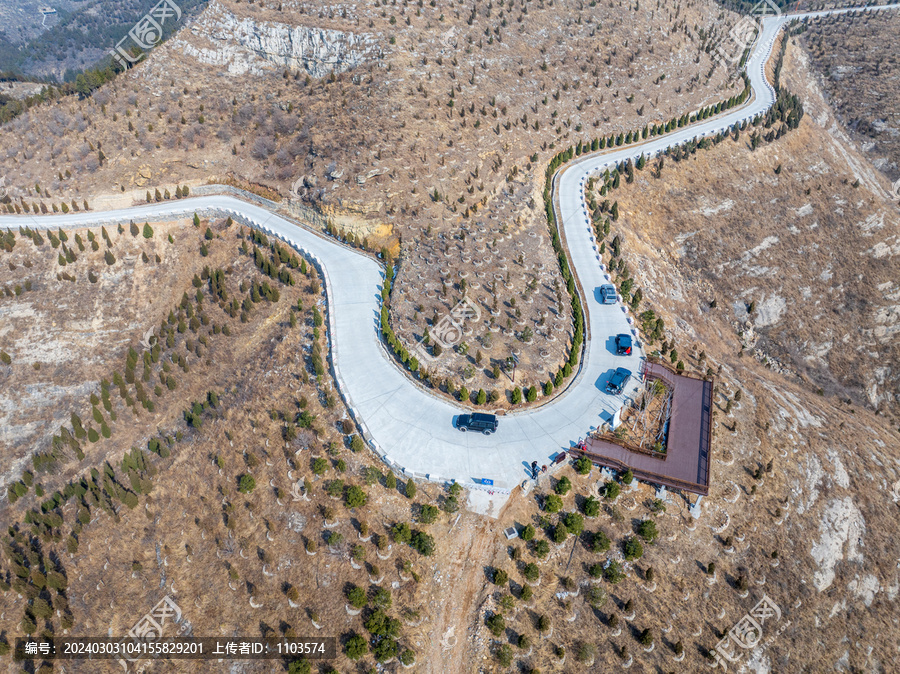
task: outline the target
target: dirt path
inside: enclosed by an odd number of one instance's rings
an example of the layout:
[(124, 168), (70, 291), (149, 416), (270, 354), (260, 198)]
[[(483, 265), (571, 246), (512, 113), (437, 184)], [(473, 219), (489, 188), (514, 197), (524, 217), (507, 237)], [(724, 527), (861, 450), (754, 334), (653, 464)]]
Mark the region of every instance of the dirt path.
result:
[(493, 519), (465, 512), (448, 537), (454, 544), (453, 557), (447, 559), (445, 567), (441, 570), (442, 577), (433, 597), (437, 605), (431, 607), (435, 614), (434, 626), (430, 636), (431, 644), (426, 658), (422, 658), (423, 664), (427, 662), (425, 671), (446, 674), (467, 674), (477, 668), (469, 660), (476, 651), (469, 647), (469, 635), (478, 620), (477, 612), (485, 582), (484, 568), (490, 564), (501, 543), (499, 538), (502, 519), (502, 510), (500, 518)]

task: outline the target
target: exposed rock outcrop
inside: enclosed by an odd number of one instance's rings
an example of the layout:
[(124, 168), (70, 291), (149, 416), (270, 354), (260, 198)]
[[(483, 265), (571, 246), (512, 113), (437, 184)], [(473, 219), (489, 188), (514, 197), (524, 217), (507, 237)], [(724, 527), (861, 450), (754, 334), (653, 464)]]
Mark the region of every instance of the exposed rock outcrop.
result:
[(284, 69), (307, 72), (312, 77), (319, 78), (349, 70), (364, 62), (381, 57), (381, 51), (373, 35), (352, 33), (309, 26), (295, 26), (279, 23), (257, 21), (251, 18), (239, 18), (214, 2), (192, 25), (189, 32), (184, 32), (172, 41), (172, 46), (202, 63), (221, 67), (232, 75), (255, 74)]

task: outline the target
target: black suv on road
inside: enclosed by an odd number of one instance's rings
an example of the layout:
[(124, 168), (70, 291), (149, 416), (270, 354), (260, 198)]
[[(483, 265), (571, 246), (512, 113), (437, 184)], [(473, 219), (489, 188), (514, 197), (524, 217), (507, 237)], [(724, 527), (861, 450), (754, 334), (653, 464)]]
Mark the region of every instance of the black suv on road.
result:
[(621, 394), (631, 377), (631, 371), (625, 368), (617, 368), (611, 377), (606, 387), (606, 392), (613, 394)]
[(497, 416), (491, 414), (477, 413), (460, 415), (457, 421), (457, 427), (460, 431), (465, 432), (469, 430), (481, 432), (486, 435), (489, 435), (497, 430), (498, 424)]
[(618, 355), (632, 355), (632, 340), (630, 335), (626, 334), (619, 334), (615, 337), (616, 351)]

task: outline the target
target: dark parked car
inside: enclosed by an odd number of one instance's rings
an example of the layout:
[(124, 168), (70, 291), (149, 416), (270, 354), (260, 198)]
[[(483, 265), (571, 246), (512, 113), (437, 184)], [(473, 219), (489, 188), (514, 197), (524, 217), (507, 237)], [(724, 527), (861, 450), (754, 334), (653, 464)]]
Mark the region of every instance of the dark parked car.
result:
[(600, 292), (601, 302), (604, 304), (614, 304), (617, 299), (617, 292), (615, 286), (609, 284), (605, 284), (600, 287)]
[(616, 351), (618, 355), (632, 355), (632, 340), (630, 335), (626, 334), (618, 334), (615, 339), (616, 347)]
[(491, 414), (477, 413), (460, 415), (457, 421), (457, 427), (460, 431), (465, 432), (469, 430), (481, 432), (486, 435), (488, 435), (496, 431), (498, 426), (498, 421), (496, 416)]
[(615, 394), (621, 394), (628, 382), (632, 374), (631, 371), (625, 368), (617, 368), (607, 384), (606, 389), (608, 393)]

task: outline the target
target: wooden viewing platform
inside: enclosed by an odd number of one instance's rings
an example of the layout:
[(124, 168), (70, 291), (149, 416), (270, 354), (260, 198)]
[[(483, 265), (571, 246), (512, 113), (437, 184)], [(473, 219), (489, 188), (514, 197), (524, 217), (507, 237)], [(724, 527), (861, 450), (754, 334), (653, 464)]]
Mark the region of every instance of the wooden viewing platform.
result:
[(706, 496), (709, 490), (713, 392), (714, 381), (677, 373), (662, 363), (646, 361), (643, 370), (644, 377), (662, 379), (673, 391), (672, 409), (665, 456), (634, 451), (607, 435), (600, 438), (589, 437), (584, 444), (570, 449), (573, 454), (586, 456), (596, 464), (620, 471), (630, 470), (640, 480)]

